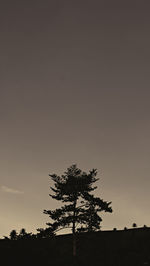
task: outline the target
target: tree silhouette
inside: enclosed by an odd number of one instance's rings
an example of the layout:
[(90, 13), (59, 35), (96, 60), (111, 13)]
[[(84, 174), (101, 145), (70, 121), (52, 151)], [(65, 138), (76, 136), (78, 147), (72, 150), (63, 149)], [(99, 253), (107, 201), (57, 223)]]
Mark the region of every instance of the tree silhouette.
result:
[(13, 240), (17, 240), (18, 236), (16, 230), (12, 230), (10, 233), (10, 239)]
[(27, 234), (26, 229), (22, 228), (20, 231), (19, 236), (18, 234), (18, 239), (28, 239), (32, 237), (32, 233), (28, 233)]
[[(53, 198), (65, 204), (60, 208), (53, 210), (44, 210), (44, 213), (49, 215), (49, 217), (55, 222), (46, 224), (55, 232), (64, 228), (71, 228), (73, 235), (73, 256), (76, 256), (76, 232), (82, 230), (90, 232), (100, 229), (100, 223), (102, 220), (98, 213), (102, 211), (108, 212), (112, 212), (112, 208), (110, 206), (111, 202), (106, 202), (90, 193), (98, 187), (93, 187), (94, 183), (99, 180), (96, 176), (98, 170), (94, 169), (86, 173), (80, 170), (76, 165), (71, 165), (63, 175), (59, 176), (55, 174), (49, 175), (54, 182), (54, 187), (51, 187), (51, 189), (54, 193), (53, 195), (49, 194)], [(64, 203), (69, 203), (67, 205)]]
[(20, 235), (19, 233), (20, 238), (24, 238), (27, 234), (26, 230), (23, 228), (20, 230)]
[(133, 228), (137, 228), (137, 224), (135, 223), (133, 223), (132, 226)]
[(54, 232), (53, 228), (49, 227), (50, 228), (44, 228), (46, 229), (40, 228), (37, 229), (38, 233), (37, 234), (37, 238), (41, 239), (42, 238), (51, 238), (55, 236), (55, 232)]

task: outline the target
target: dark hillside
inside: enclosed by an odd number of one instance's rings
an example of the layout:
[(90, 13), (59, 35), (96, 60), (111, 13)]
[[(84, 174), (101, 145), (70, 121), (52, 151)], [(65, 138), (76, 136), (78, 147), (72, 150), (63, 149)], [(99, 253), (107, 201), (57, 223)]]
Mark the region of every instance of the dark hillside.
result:
[(67, 266), (75, 264), (79, 266), (82, 265), (91, 266), (95, 266), (99, 265), (104, 266), (121, 266), (134, 265), (138, 266), (143, 265), (150, 265), (150, 228), (139, 228), (137, 229), (130, 229), (121, 231), (102, 231), (94, 233), (82, 233), (77, 236), (77, 251), (78, 255), (75, 262), (73, 262), (72, 257), (72, 235), (61, 235), (51, 240), (47, 239), (37, 240), (17, 240), (19, 241), (0, 240), (1, 260), (3, 259), (4, 263), (3, 265), (41, 265), (47, 265), (58, 266), (63, 265)]

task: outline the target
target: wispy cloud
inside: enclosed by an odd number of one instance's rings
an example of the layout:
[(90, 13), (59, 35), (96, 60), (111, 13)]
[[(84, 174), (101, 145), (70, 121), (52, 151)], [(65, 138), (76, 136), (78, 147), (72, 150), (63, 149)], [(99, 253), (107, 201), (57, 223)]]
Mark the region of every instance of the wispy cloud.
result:
[(19, 190), (16, 190), (16, 189), (5, 186), (1, 186), (1, 190), (6, 193), (17, 194), (24, 194), (24, 192)]

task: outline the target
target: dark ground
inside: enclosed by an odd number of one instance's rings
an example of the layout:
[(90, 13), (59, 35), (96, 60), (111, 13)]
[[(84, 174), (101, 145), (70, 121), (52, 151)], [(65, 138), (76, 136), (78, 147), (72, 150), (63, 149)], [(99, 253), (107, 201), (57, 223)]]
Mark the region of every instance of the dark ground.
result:
[(19, 266), (30, 265), (34, 266), (41, 265), (61, 266), (59, 265), (72, 266), (70, 265), (87, 266), (133, 266), (150, 265), (150, 228), (140, 228), (136, 229), (131, 229), (120, 231), (102, 231), (94, 233), (84, 233), (77, 235), (77, 256), (76, 261), (73, 260), (72, 255), (72, 235), (64, 235), (58, 236), (51, 240), (50, 239), (32, 240), (19, 240), (15, 241), (5, 240), (0, 240), (0, 251), (1, 261), (3, 261), (3, 265), (12, 265)]

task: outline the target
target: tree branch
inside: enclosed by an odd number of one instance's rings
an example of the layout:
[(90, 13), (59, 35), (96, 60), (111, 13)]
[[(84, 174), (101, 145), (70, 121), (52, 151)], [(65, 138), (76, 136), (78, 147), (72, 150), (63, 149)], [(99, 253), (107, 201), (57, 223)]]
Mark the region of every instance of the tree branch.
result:
[(63, 227), (56, 230), (53, 232), (57, 232), (63, 229), (71, 228), (72, 229), (71, 225), (70, 227)]

